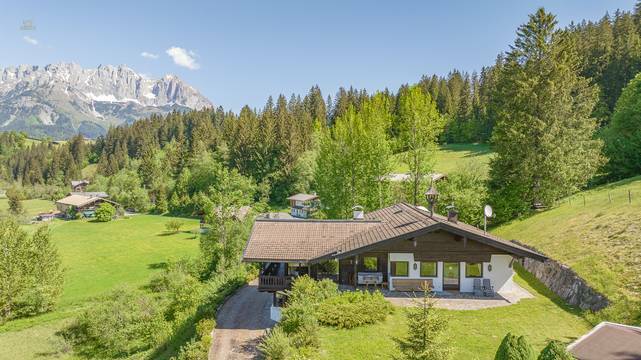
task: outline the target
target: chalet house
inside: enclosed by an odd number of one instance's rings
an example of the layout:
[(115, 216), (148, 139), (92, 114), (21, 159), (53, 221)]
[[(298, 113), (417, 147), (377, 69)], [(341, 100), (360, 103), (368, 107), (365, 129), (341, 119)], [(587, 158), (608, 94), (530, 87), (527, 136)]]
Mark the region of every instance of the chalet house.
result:
[(119, 204), (102, 197), (98, 197), (82, 195), (70, 195), (57, 201), (56, 202), (57, 210), (64, 214), (69, 214), (71, 210), (81, 213), (86, 217), (91, 217), (94, 215), (95, 211), (100, 204), (107, 202), (119, 208)]
[(306, 194), (301, 193), (288, 197), (287, 200), (289, 200), (291, 209), (290, 212), (291, 216), (304, 219), (309, 218), (312, 213), (318, 209), (319, 203), (319, 197), (314, 194)]
[(475, 292), (477, 284), (484, 280), (496, 291), (511, 291), (513, 272), (512, 266), (515, 259), (527, 257), (545, 261), (546, 257), (538, 253), (487, 233), (480, 229), (458, 221), (455, 213), (445, 217), (404, 202), (363, 215), (355, 213), (356, 220), (256, 219), (243, 254), (243, 261), (260, 263), (264, 266), (259, 278), (259, 290), (273, 292), (286, 289), (295, 275), (308, 274), (314, 278), (329, 276), (322, 273), (325, 261), (338, 261), (338, 275), (334, 278), (339, 284), (352, 286), (375, 284), (394, 290), (416, 290), (426, 282), (435, 292), (446, 291)]
[(89, 185), (89, 181), (85, 180), (72, 180), (71, 183), (71, 187), (73, 192), (83, 192), (86, 190), (86, 186)]

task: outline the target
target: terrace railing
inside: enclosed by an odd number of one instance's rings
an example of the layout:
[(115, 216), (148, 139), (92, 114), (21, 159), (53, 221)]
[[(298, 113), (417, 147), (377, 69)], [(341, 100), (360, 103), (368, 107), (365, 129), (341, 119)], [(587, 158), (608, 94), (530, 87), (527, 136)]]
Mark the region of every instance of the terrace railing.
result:
[(290, 287), (294, 277), (292, 276), (285, 276), (263, 275), (259, 275), (259, 282), (258, 289), (259, 291), (268, 292), (282, 291), (287, 289)]

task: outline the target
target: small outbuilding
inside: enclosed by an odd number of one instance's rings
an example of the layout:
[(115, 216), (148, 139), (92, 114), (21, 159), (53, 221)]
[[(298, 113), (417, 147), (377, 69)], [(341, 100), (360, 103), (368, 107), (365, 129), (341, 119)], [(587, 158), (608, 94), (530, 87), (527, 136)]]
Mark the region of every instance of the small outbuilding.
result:
[(86, 186), (89, 185), (89, 181), (87, 180), (72, 180), (71, 183), (71, 187), (73, 192), (83, 192), (86, 190)]
[(568, 346), (568, 350), (577, 360), (626, 360), (641, 359), (641, 327), (630, 326), (611, 322), (602, 322), (585, 335), (581, 337)]
[(320, 204), (319, 197), (315, 194), (310, 194), (298, 193), (300, 194), (293, 195), (287, 198), (290, 203), (290, 213), (292, 217), (299, 218), (309, 218), (313, 212), (317, 210)]

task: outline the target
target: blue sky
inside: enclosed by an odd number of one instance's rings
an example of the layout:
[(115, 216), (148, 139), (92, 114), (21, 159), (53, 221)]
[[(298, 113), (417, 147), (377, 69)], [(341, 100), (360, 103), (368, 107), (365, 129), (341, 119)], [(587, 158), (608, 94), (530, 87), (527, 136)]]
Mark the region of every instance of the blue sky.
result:
[[(388, 87), (395, 90), (403, 83), (416, 82), (422, 74), (447, 74), (453, 67), (472, 72), (492, 63), (496, 56), (513, 42), (517, 26), (527, 21), (527, 15), (542, 6), (556, 14), (561, 25), (584, 19), (598, 20), (608, 11), (633, 9), (634, 0), (589, 1), (585, 0), (543, 1), (306, 1), (169, 1), (45, 1), (14, 1), (1, 5), (0, 17), (0, 67), (22, 64), (43, 65), (60, 62), (75, 62), (85, 67), (95, 67), (101, 64), (125, 64), (139, 72), (156, 78), (168, 73), (176, 74), (198, 89), (214, 103), (236, 111), (245, 104), (261, 108), (268, 95), (304, 93), (314, 84), (320, 85), (324, 95), (334, 94), (339, 86), (365, 88), (371, 91)], [(24, 20), (32, 20), (36, 29), (31, 31), (19, 30)], [(144, 51), (152, 55), (141, 56)]]

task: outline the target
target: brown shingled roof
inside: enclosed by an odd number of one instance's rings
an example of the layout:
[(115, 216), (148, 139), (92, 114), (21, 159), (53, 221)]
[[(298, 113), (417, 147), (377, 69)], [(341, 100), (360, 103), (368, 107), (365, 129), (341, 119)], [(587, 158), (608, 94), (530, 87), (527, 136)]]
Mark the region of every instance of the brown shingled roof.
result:
[(244, 256), (245, 261), (289, 261), (314, 262), (326, 259), (349, 256), (358, 253), (383, 242), (413, 237), (439, 230), (457, 234), (497, 248), (520, 257), (529, 257), (544, 261), (546, 257), (531, 250), (508, 241), (501, 239), (473, 226), (460, 222), (449, 222), (446, 217), (435, 214), (431, 216), (428, 212), (410, 204), (400, 203), (395, 205), (366, 214), (364, 220), (324, 220), (257, 220), (248, 241)]
[(256, 219), (252, 231), (243, 255), (244, 261), (271, 261), (294, 262), (305, 262), (325, 254), (335, 247), (342, 241), (353, 234), (378, 225), (379, 221), (327, 220), (268, 219)]
[(607, 322), (602, 322), (587, 334), (577, 340), (568, 346), (568, 349), (574, 357), (580, 360), (624, 360), (641, 359), (641, 327), (630, 326)]

